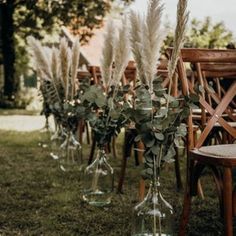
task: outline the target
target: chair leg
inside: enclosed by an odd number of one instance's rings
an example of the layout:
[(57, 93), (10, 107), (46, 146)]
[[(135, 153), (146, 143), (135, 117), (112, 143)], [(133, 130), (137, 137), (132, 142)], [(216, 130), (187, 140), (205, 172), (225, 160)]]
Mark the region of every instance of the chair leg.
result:
[(177, 190), (179, 191), (183, 189), (182, 181), (180, 172), (179, 157), (178, 153), (178, 149), (176, 148), (175, 163), (175, 170), (176, 180)]
[(85, 121), (84, 120), (80, 120), (79, 125), (79, 141), (82, 146), (83, 142), (83, 137), (84, 127), (84, 123)]
[(178, 236), (185, 236), (186, 234), (186, 227), (188, 223), (190, 214), (191, 207), (191, 203), (192, 197), (190, 193), (190, 190), (188, 189), (185, 194), (184, 198), (183, 209), (180, 223)]
[(85, 122), (86, 135), (87, 139), (87, 143), (89, 146), (90, 142), (90, 138), (89, 127), (88, 122)]
[(112, 139), (112, 152), (115, 159), (117, 159), (116, 146), (116, 139), (114, 136)]
[(131, 131), (130, 130), (126, 130), (125, 132), (124, 139), (123, 152), (123, 156), (122, 161), (120, 175), (117, 190), (118, 193), (123, 193), (123, 191), (122, 190), (125, 177), (126, 168), (127, 164), (127, 160), (131, 155), (132, 146), (132, 142), (131, 141), (133, 140), (132, 137), (133, 136)]
[(233, 204), (232, 202), (233, 206), (233, 216), (236, 216), (236, 188), (234, 188), (233, 195)]
[(138, 166), (139, 166), (139, 161), (138, 152), (137, 148), (138, 150), (138, 146), (137, 142), (134, 142), (133, 147), (134, 145), (134, 153), (135, 165)]
[(224, 219), (225, 235), (228, 236), (233, 236), (233, 217), (232, 212), (233, 214), (232, 203), (232, 173), (231, 168), (226, 168), (224, 169), (223, 178), (223, 192), (224, 210)]
[(186, 187), (184, 196), (183, 209), (181, 218), (180, 223), (178, 236), (185, 236), (186, 234), (186, 227), (188, 223), (191, 209), (192, 191), (192, 186), (194, 182), (193, 175), (194, 165), (194, 161), (192, 160), (187, 160), (187, 170), (186, 183)]
[(123, 156), (122, 163), (121, 167), (120, 176), (118, 184), (117, 191), (119, 193), (123, 193), (123, 190), (122, 190), (125, 177), (126, 168), (127, 164), (127, 158), (124, 154)]
[(139, 184), (139, 200), (142, 201), (143, 201), (145, 194), (145, 180), (142, 178), (141, 177)]
[(145, 149), (144, 145), (140, 140), (137, 144), (137, 147), (139, 151), (137, 152), (138, 158), (139, 163), (143, 163), (143, 150)]

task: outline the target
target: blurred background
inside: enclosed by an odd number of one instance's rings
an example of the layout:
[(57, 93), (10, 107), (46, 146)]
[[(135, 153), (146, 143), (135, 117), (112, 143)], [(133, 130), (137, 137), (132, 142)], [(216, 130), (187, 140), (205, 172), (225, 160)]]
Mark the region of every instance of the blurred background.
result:
[[(4, 0), (0, 0), (0, 108), (17, 108), (31, 110), (40, 111), (41, 107), (40, 99), (38, 95), (37, 84), (37, 76), (30, 60), (29, 51), (27, 44), (27, 36), (32, 35), (41, 40), (49, 47), (53, 46), (59, 41), (59, 37), (64, 36), (73, 41), (73, 35), (79, 35), (82, 44), (81, 59), (81, 66), (90, 64), (99, 65), (100, 52), (103, 39), (103, 34), (106, 20), (110, 17), (118, 19), (121, 14), (125, 14), (131, 9), (138, 10), (142, 15), (147, 4), (146, 0), (79, 0)], [(222, 0), (205, 0), (204, 4), (199, 1), (189, 1), (190, 20), (185, 47), (218, 48), (235, 48), (235, 5), (232, 0), (220, 1)], [(163, 1), (165, 8), (163, 20), (166, 30), (172, 32), (175, 25), (176, 11), (177, 0), (168, 0)], [(166, 38), (164, 47), (171, 46), (173, 36), (169, 33)]]

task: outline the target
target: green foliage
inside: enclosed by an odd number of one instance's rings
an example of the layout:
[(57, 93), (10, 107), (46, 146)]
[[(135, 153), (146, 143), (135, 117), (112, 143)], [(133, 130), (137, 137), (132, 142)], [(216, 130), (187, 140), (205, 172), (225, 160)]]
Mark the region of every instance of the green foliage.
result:
[[(207, 17), (202, 21), (195, 19), (191, 21), (185, 42), (185, 47), (202, 48), (224, 48), (230, 43), (234, 41), (233, 35), (231, 31), (226, 28), (223, 22), (218, 22), (213, 24), (213, 23), (210, 17)], [(167, 47), (172, 45), (173, 41), (173, 35), (169, 34), (165, 40), (165, 44)]]
[[(194, 104), (198, 102), (198, 99), (195, 95), (175, 97), (168, 95), (166, 91), (161, 84), (161, 78), (157, 77), (153, 83), (153, 94), (151, 95), (148, 87), (140, 85), (136, 89), (135, 108), (129, 108), (125, 111), (130, 120), (134, 121), (139, 134), (135, 139), (135, 141), (141, 140), (145, 147), (144, 158), (145, 156), (145, 168), (143, 172), (143, 178), (152, 178), (154, 166), (159, 167), (153, 162), (155, 161), (172, 162), (175, 155), (175, 147), (179, 147), (181, 138), (185, 137), (187, 131), (183, 121), (188, 117), (190, 109)], [(167, 106), (168, 101), (169, 101), (169, 105)]]
[(84, 92), (81, 98), (81, 101), (87, 112), (86, 119), (88, 120), (93, 131), (94, 138), (98, 146), (102, 147), (106, 144), (110, 143), (112, 137), (116, 136), (120, 133), (121, 129), (125, 124), (127, 122), (127, 118), (125, 114), (124, 110), (128, 105), (124, 101), (124, 97), (128, 90), (127, 86), (115, 88), (113, 86), (108, 93), (105, 93), (103, 89), (100, 85), (92, 85)]

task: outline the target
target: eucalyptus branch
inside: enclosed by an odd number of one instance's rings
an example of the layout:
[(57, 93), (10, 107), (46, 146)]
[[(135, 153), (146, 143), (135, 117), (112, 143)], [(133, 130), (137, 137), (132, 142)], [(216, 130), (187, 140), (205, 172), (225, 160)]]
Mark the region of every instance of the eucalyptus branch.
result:
[(189, 13), (187, 10), (187, 0), (179, 0), (177, 7), (177, 24), (175, 30), (175, 34), (174, 39), (173, 48), (170, 61), (168, 63), (168, 72), (169, 82), (168, 91), (167, 106), (167, 110), (169, 106), (169, 99), (171, 91), (173, 77), (176, 67), (179, 57), (180, 51), (184, 43), (184, 39), (187, 27), (188, 17), (189, 19)]

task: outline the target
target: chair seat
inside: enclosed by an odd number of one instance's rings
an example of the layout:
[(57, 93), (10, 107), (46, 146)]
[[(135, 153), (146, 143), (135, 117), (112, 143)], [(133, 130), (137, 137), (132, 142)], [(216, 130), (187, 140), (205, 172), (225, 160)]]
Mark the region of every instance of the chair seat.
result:
[(207, 164), (221, 165), (223, 166), (232, 167), (236, 166), (236, 144), (225, 144), (223, 145), (222, 145), (202, 146), (201, 148), (190, 151), (190, 157)]

